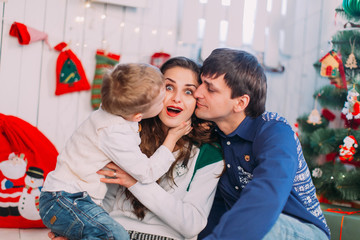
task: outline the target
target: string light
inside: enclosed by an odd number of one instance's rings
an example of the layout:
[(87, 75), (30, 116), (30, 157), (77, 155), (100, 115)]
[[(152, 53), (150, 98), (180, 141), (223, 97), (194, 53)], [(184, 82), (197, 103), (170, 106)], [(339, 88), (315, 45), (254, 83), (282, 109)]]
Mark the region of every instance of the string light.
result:
[(135, 33), (139, 33), (140, 32), (140, 28), (138, 27), (137, 26), (134, 30)]
[(125, 25), (124, 21), (123, 23), (122, 21), (120, 24), (120, 27), (124, 27)]
[(101, 19), (105, 19), (106, 17), (105, 13), (104, 15), (103, 13), (101, 16)]
[(85, 8), (90, 8), (91, 7), (91, 3), (90, 0), (85, 0)]
[(153, 31), (152, 29), (152, 34), (155, 35), (157, 34), (157, 30), (155, 28)]
[(84, 22), (84, 17), (78, 16), (75, 18), (75, 22), (82, 23), (80, 22)]
[(231, 4), (231, 0), (222, 0), (222, 5), (225, 6), (230, 6)]

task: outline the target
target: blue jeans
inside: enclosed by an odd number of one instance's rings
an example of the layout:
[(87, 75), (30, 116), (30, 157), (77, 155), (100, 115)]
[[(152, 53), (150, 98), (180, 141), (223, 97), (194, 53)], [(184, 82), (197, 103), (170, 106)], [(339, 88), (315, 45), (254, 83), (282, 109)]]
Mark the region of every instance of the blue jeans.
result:
[(58, 236), (63, 236), (69, 239), (105, 239), (128, 240), (129, 236), (126, 230), (118, 223), (110, 217), (104, 209), (93, 202), (86, 192), (81, 192), (72, 194), (61, 191), (59, 192), (42, 192), (39, 201), (39, 212), (44, 225), (47, 227)]
[(290, 216), (284, 214), (280, 214), (280, 215), (274, 226), (272, 228), (265, 236), (262, 240), (286, 239), (290, 239), (313, 240), (328, 240), (327, 235), (319, 228), (313, 224), (307, 223), (302, 222), (297, 219)]

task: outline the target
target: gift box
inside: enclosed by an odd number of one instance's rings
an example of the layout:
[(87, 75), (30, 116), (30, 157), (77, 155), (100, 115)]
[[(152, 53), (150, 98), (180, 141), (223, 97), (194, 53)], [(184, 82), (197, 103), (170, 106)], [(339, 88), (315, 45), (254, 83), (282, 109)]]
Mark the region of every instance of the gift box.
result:
[(326, 204), (321, 202), (321, 207), (329, 228), (331, 232), (331, 240), (350, 240), (359, 239), (360, 235), (360, 210), (358, 209), (341, 206)]

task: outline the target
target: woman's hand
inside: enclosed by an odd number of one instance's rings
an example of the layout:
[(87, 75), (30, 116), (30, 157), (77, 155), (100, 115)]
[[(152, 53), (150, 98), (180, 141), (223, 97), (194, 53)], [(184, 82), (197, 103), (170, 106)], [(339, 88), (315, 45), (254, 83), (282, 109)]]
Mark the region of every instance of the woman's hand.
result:
[(67, 238), (59, 236), (60, 237), (56, 237), (54, 233), (53, 232), (49, 232), (48, 235), (48, 236), (50, 239), (59, 240), (69, 240)]
[(97, 173), (111, 178), (101, 178), (100, 181), (105, 183), (118, 184), (127, 188), (128, 188), (136, 184), (137, 180), (135, 179), (130, 175), (115, 164), (111, 162), (105, 166), (111, 170), (99, 170)]

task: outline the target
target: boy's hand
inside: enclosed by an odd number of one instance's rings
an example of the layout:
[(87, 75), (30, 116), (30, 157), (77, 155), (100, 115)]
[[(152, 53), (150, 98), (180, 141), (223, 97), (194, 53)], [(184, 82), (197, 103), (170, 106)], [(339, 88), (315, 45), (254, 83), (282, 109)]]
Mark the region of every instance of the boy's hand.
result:
[(191, 121), (190, 119), (185, 122), (182, 123), (178, 126), (174, 128), (171, 128), (168, 132), (168, 134), (163, 144), (166, 147), (172, 152), (174, 149), (177, 141), (183, 136), (189, 133), (192, 129), (191, 125)]
[(168, 136), (173, 138), (173, 140), (179, 140), (182, 136), (186, 135), (192, 130), (191, 121), (190, 119), (185, 122), (183, 122), (178, 126), (174, 128), (169, 129), (168, 134)]

